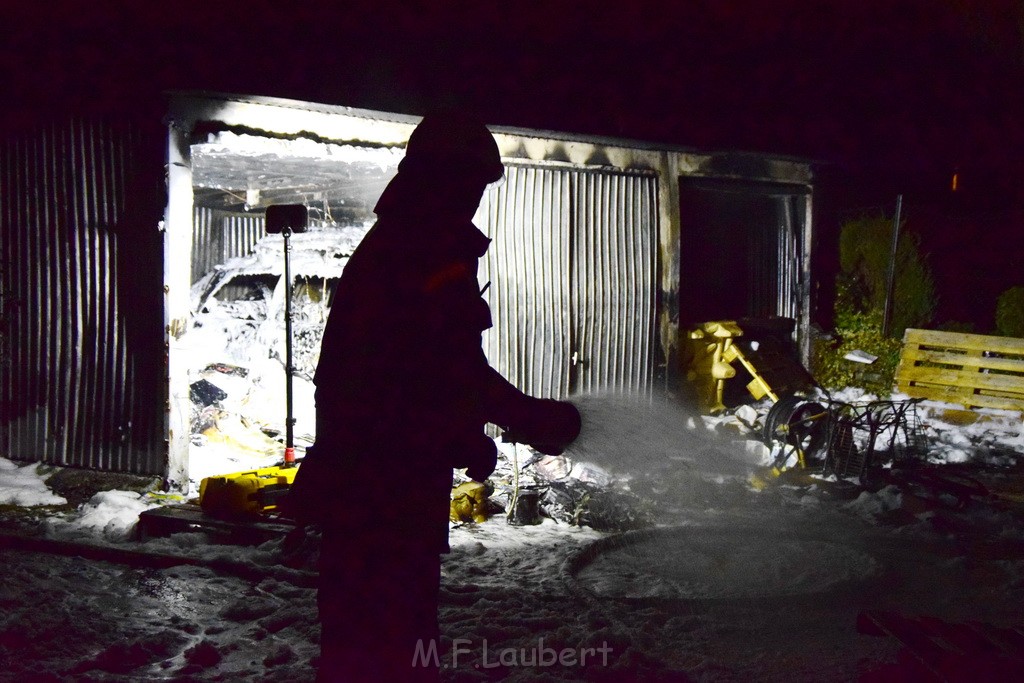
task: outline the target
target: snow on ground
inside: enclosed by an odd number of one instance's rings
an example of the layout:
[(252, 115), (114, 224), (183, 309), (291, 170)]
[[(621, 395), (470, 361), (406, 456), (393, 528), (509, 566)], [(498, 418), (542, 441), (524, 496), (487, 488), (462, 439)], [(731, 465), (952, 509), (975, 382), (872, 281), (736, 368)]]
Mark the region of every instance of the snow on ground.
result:
[(68, 502), (62, 497), (54, 494), (47, 488), (45, 482), (38, 476), (35, 465), (19, 465), (7, 459), (0, 458), (0, 505), (34, 506), (45, 505), (58, 505)]
[(96, 536), (113, 541), (123, 541), (132, 537), (136, 528), (140, 513), (158, 505), (136, 492), (119, 490), (99, 491), (92, 498), (67, 519), (55, 518), (48, 520), (47, 528), (51, 536), (71, 540), (78, 538), (89, 540)]
[[(751, 486), (751, 473), (762, 471), (771, 454), (750, 439), (763, 419), (764, 406), (704, 421), (672, 404), (604, 396), (579, 399), (587, 427), (565, 460), (541, 459), (522, 468), (520, 484), (589, 479), (627, 492), (654, 514), (659, 526), (622, 533), (603, 532), (546, 519), (537, 526), (510, 526), (501, 514), (482, 523), (452, 526), (452, 551), (444, 560), (440, 617), (445, 638), (444, 681), (852, 680), (896, 660), (900, 645), (890, 639), (857, 634), (856, 614), (866, 608), (932, 615), (945, 620), (1020, 624), (1024, 587), (1024, 517), (1020, 500), (1021, 418), (1001, 413), (966, 425), (962, 415), (938, 412), (924, 426), (938, 471), (951, 473), (947, 489), (892, 478), (872, 487), (793, 471), (762, 486)], [(158, 503), (155, 497), (124, 491), (102, 492), (73, 510), (45, 488), (46, 471), (0, 459), (0, 504), (50, 510), (42, 530), (46, 537), (147, 554), (136, 561), (117, 563), (38, 551), (0, 542), (0, 680), (109, 681), (190, 680), (304, 681), (313, 679), (318, 637), (311, 554), (286, 564), (280, 539), (254, 547), (223, 544), (197, 531), (142, 542), (131, 540), (131, 525), (141, 509)], [(176, 555), (195, 564), (167, 567), (148, 558)], [(511, 466), (505, 460), (494, 479), (499, 490), (510, 480)], [(529, 462), (525, 449), (502, 445), (503, 456)]]

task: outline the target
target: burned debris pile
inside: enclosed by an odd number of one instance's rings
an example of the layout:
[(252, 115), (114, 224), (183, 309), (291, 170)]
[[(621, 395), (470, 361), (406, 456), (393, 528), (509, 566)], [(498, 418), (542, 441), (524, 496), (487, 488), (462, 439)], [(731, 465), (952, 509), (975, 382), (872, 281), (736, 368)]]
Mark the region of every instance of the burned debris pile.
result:
[(498, 465), (486, 484), (476, 484), (485, 488), (487, 493), (485, 515), (472, 517), (460, 513), (465, 507), (460, 498), (466, 486), (473, 486), (460, 471), (456, 471), (457, 484), (453, 494), (452, 522), (457, 523), (479, 521), (486, 516), (504, 515), (512, 526), (539, 524), (545, 516), (559, 523), (590, 527), (600, 531), (623, 531), (651, 526), (655, 522), (650, 503), (632, 492), (610, 472), (591, 463), (575, 461), (566, 456), (542, 455), (523, 445), (499, 443)]

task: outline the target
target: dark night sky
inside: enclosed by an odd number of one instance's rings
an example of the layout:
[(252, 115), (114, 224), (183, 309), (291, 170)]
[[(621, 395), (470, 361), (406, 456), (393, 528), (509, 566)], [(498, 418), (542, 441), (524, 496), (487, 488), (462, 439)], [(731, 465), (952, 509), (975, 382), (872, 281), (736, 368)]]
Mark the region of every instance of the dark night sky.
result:
[[(415, 114), (439, 104), (472, 107), (491, 123), (643, 139), (708, 149), (761, 151), (806, 157), (821, 162), (823, 225), (865, 205), (891, 206), (897, 193), (907, 193), (908, 209), (952, 223), (936, 231), (936, 245), (956, 252), (966, 220), (1000, 223), (986, 231), (978, 261), (1007, 240), (1020, 244), (1023, 230), (1007, 228), (1003, 216), (1024, 206), (1024, 4), (1021, 0), (870, 0), (829, 2), (708, 0), (697, 2), (446, 2), (413, 0), (400, 6), (383, 1), (187, 2), (170, 3), (60, 2), (52, 9), (9, 8), (1, 63), (7, 73), (10, 126), (30, 122), (55, 105), (75, 111), (151, 108), (161, 115), (163, 89), (190, 89), (270, 95)], [(1000, 254), (996, 268), (1023, 280), (1019, 245), (1016, 258)], [(947, 182), (958, 167), (963, 190), (954, 200), (947, 196)]]

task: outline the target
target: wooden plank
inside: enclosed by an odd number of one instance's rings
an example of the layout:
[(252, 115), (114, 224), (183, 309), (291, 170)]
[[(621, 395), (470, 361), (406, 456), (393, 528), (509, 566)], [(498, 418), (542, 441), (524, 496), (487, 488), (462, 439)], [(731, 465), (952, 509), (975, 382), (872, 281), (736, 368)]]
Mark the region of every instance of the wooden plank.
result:
[(1006, 393), (1013, 395), (1024, 395), (1024, 376), (943, 368), (939, 367), (920, 366), (912, 367), (899, 368), (895, 374), (896, 379), (902, 381), (942, 385), (953, 385), (988, 391)]
[(922, 390), (930, 389), (947, 395), (952, 392), (959, 392), (967, 396), (978, 394), (1015, 399), (1024, 399), (1024, 393), (1019, 388), (1015, 387), (1008, 389), (990, 384), (982, 386), (977, 383), (967, 382), (931, 381), (928, 377), (916, 376), (909, 373), (904, 373), (896, 375), (895, 382), (898, 387), (903, 388), (914, 386)]
[(139, 532), (145, 538), (167, 536), (174, 533), (192, 531), (202, 531), (218, 537), (231, 539), (237, 542), (256, 544), (284, 536), (295, 527), (294, 523), (286, 518), (266, 517), (241, 518), (233, 520), (219, 519), (206, 515), (198, 505), (185, 503), (154, 508), (141, 512), (139, 518)]
[(962, 396), (966, 401), (978, 396), (1017, 400), (1024, 400), (1024, 395), (1019, 392), (1010, 392), (981, 389), (960, 385), (927, 383), (917, 381), (904, 384), (909, 387), (915, 387), (923, 391), (928, 391), (948, 397), (953, 395)]
[(911, 347), (905, 347), (901, 353), (901, 365), (915, 365), (922, 362), (958, 366), (967, 369), (972, 368), (976, 370), (987, 369), (1021, 373), (1021, 377), (1024, 378), (1024, 359), (1000, 358), (973, 356), (942, 351), (925, 350)]
[(1024, 399), (988, 396), (983, 394), (972, 394), (955, 387), (944, 387), (926, 386), (898, 383), (897, 387), (899, 391), (913, 398), (921, 398), (944, 402), (957, 403), (967, 408), (990, 408), (1008, 410), (1024, 411)]
[(1017, 394), (1024, 396), (1024, 377), (1020, 376), (953, 370), (931, 367), (918, 366), (905, 368), (900, 372), (899, 377), (902, 381), (917, 382), (940, 385), (949, 385)]
[(904, 335), (904, 343), (950, 348), (969, 349), (1024, 356), (1024, 339), (1017, 338), (954, 332), (946, 332), (908, 328)]
[(899, 385), (899, 389), (913, 398), (926, 398), (944, 402), (961, 404), (968, 408), (974, 406), (973, 400), (975, 395), (973, 391), (959, 387), (915, 384)]

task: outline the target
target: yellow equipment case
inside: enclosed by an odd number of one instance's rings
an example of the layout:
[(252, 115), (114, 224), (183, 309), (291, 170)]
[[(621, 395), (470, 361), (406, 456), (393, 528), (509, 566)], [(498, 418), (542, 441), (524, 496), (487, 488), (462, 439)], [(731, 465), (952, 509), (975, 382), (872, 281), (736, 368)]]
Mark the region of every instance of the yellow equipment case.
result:
[(281, 500), (293, 482), (298, 469), (297, 465), (271, 466), (270, 467), (230, 474), (208, 477), (202, 480), (200, 486), (200, 506), (204, 513), (213, 517), (226, 518), (253, 517), (276, 511)]

